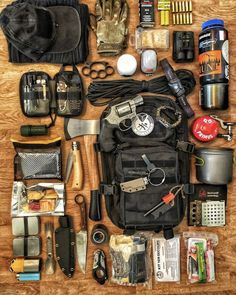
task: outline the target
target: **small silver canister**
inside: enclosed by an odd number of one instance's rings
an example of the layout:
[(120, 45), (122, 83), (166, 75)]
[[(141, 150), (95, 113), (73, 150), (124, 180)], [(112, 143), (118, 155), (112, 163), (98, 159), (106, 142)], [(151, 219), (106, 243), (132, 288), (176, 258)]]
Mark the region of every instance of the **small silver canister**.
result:
[(228, 148), (198, 148), (195, 152), (196, 163), (195, 161), (196, 168), (196, 176), (198, 180), (203, 183), (216, 185), (227, 184), (232, 181), (233, 171), (234, 149)]

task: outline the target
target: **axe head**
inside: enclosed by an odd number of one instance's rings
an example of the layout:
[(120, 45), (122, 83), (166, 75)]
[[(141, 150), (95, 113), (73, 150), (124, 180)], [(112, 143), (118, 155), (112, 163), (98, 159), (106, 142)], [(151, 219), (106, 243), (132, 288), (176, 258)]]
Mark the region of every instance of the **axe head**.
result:
[(99, 134), (100, 132), (100, 120), (81, 120), (77, 119), (65, 118), (64, 121), (64, 132), (66, 140), (69, 140), (75, 137), (79, 136), (88, 135), (92, 135)]

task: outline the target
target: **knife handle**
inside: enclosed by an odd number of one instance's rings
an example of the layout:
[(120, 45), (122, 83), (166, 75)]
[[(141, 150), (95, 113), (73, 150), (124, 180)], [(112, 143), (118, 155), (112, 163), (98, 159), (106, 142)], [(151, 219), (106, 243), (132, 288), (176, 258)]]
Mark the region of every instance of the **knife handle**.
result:
[(98, 190), (94, 190), (90, 192), (91, 194), (90, 205), (89, 214), (89, 218), (94, 221), (100, 221), (102, 217), (101, 214), (101, 195), (99, 191)]
[(78, 149), (72, 151), (73, 155), (73, 174), (72, 189), (75, 190), (81, 190), (83, 185), (83, 172), (82, 161), (80, 149)]
[(83, 195), (79, 194), (75, 196), (75, 202), (79, 205), (80, 209), (81, 221), (81, 230), (87, 230), (87, 221), (86, 206), (85, 199)]

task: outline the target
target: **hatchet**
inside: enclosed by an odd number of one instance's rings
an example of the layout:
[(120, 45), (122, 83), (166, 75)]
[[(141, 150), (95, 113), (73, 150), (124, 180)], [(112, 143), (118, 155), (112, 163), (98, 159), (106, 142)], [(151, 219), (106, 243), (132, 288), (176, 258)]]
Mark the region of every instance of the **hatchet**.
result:
[(100, 183), (97, 154), (95, 150), (94, 145), (97, 141), (97, 136), (100, 132), (100, 120), (81, 120), (77, 119), (65, 118), (64, 123), (64, 131), (66, 140), (69, 140), (75, 137), (82, 136), (84, 137), (85, 150), (88, 164), (88, 170), (90, 185), (91, 194), (89, 216), (90, 219), (96, 221), (101, 220), (101, 197), (99, 189)]

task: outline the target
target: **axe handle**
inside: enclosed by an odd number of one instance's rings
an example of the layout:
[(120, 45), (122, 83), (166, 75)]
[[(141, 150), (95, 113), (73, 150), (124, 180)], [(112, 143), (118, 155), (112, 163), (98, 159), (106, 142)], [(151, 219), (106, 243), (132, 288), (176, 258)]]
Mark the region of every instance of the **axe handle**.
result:
[(76, 150), (73, 150), (73, 174), (72, 189), (75, 190), (81, 190), (83, 185), (83, 171), (82, 162), (81, 153), (80, 149)]
[(100, 185), (100, 181), (98, 165), (98, 161), (97, 154), (95, 150), (94, 145), (97, 141), (97, 135), (85, 135), (84, 138), (85, 150), (87, 159), (88, 167), (88, 171), (90, 184), (90, 188), (93, 192), (93, 190), (98, 190)]
[(94, 146), (97, 140), (97, 136), (95, 135), (85, 135), (84, 138), (85, 149), (87, 158), (88, 167), (88, 171), (90, 183), (91, 196), (90, 203), (89, 218), (92, 220), (97, 221), (101, 220), (101, 199), (99, 191), (100, 181), (98, 163), (98, 158)]

